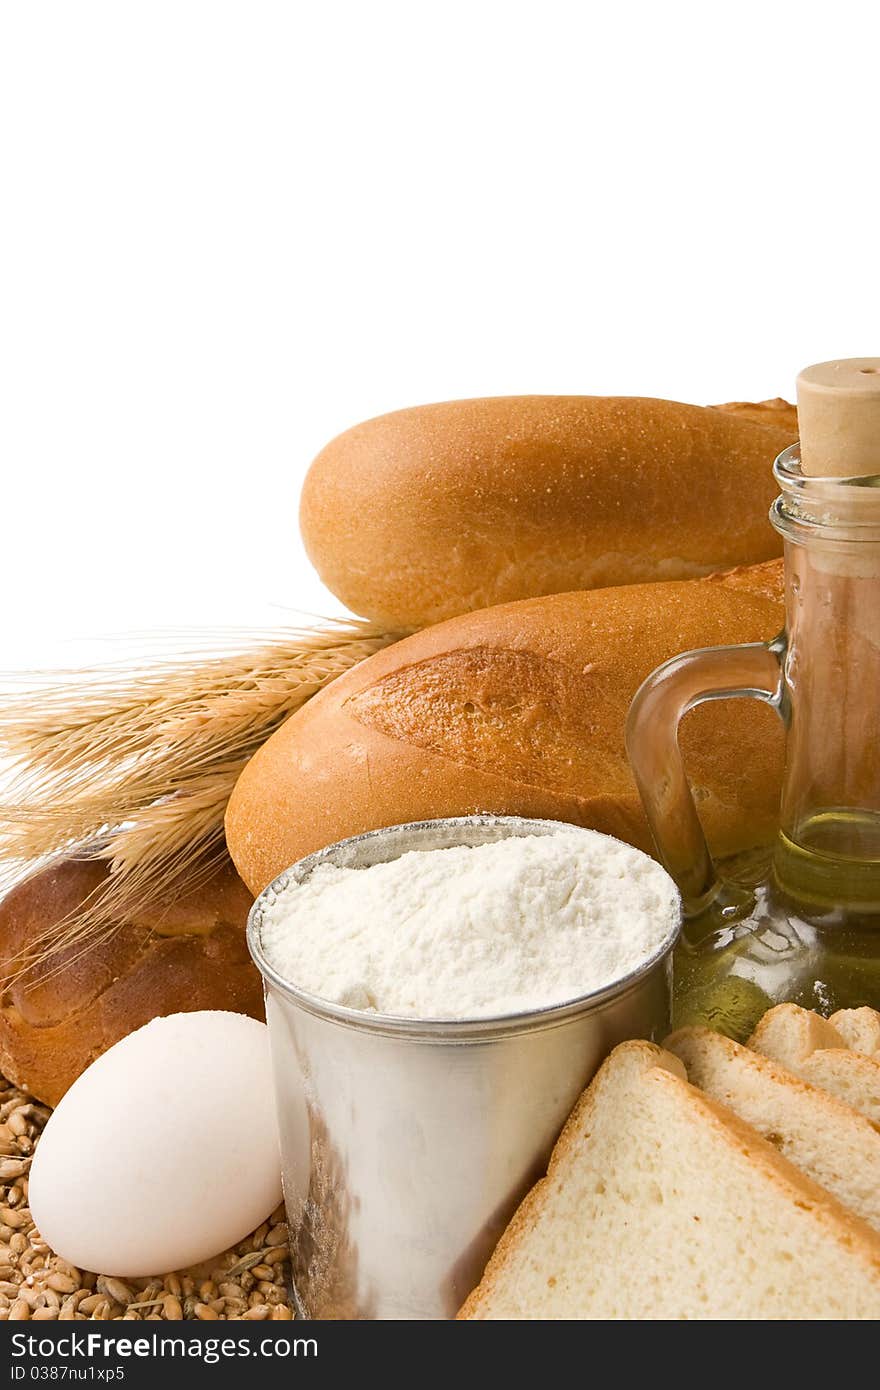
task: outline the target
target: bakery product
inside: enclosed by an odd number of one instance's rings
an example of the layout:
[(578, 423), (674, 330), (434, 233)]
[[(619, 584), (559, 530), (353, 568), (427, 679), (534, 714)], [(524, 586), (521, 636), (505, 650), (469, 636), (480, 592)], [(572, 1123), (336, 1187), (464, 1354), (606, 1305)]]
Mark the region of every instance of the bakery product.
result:
[[(875, 1123), (880, 1124), (880, 1058), (851, 1050), (833, 1021), (842, 1017), (840, 1012), (827, 1021), (816, 1014), (792, 1004), (782, 1004), (768, 1011), (761, 1020), (748, 1042), (748, 1047), (777, 1061), (815, 1086), (820, 1087), (862, 1113)], [(843, 1017), (844, 1030), (859, 1030), (861, 1041), (869, 1021), (864, 1017), (855, 1024)], [(872, 1010), (842, 1012), (870, 1014)]]
[(797, 407), (782, 398), (777, 397), (759, 402), (730, 402), (710, 407), (725, 413), (757, 422), (766, 426), (777, 427), (789, 433), (793, 441), (798, 435), (798, 424)]
[(853, 1051), (870, 1055), (880, 1053), (880, 1012), (865, 1006), (859, 1008), (840, 1010), (830, 1016), (829, 1022), (840, 1036), (845, 1047)]
[[(251, 758), (234, 789), (226, 815), (227, 842), (240, 874), (254, 893), (300, 857), (343, 838), (383, 825), (480, 812), (547, 817), (599, 829), (650, 851), (653, 844), (623, 746), (626, 711), (639, 684), (660, 662), (690, 647), (772, 638), (782, 622), (780, 563), (696, 581), (632, 586), (527, 600), (467, 615), (408, 637), (340, 677), (287, 721)], [(683, 721), (682, 742), (704, 825), (719, 855), (769, 841), (775, 831), (783, 751), (783, 731), (772, 710), (755, 702), (733, 701), (697, 709)]]
[[(650, 851), (653, 845), (623, 745), (627, 707), (641, 681), (666, 658), (691, 647), (770, 638), (781, 624), (780, 565), (774, 563), (724, 577), (573, 593), (500, 606), (429, 628), (374, 656), (332, 683), (286, 722), (251, 758), (234, 788), (226, 813), (227, 843), (240, 874), (254, 893), (302, 856), (352, 834), (403, 822), (482, 812), (547, 817), (596, 828)], [(714, 851), (721, 855), (769, 841), (775, 831), (783, 752), (783, 732), (771, 709), (740, 700), (697, 709), (683, 722), (682, 741), (700, 811)]]
[(862, 1113), (876, 1124), (880, 1125), (880, 1060), (844, 1049), (817, 1049), (801, 1065), (798, 1073), (815, 1086), (820, 1087)]
[(781, 541), (767, 519), (777, 489), (770, 470), (775, 456), (797, 438), (791, 407), (734, 404), (730, 411), (640, 397), (516, 396), (447, 402), (403, 410), (361, 423), (330, 442), (311, 464), (301, 495), (300, 526), (308, 555), (324, 582), (349, 608), (391, 628), (420, 627), (467, 611), (528, 597), (587, 588), (693, 577), (734, 565), (756, 563), (781, 553)]
[(876, 1229), (880, 1229), (880, 1131), (864, 1116), (824, 1090), (809, 1084), (776, 1063), (718, 1033), (704, 1028), (685, 1028), (673, 1034), (663, 1045), (683, 1062), (690, 1082), (732, 1111), (775, 1146), (788, 1159)]
[[(0, 1072), (40, 1100), (53, 1106), (90, 1062), (117, 1041), (155, 1017), (181, 1011), (224, 1009), (263, 1018), (262, 983), (246, 949), (244, 928), (251, 897), (228, 862), (202, 888), (162, 905), (154, 904), (82, 954), (75, 949), (62, 950), (24, 976), (7, 981), (0, 997)], [(0, 904), (0, 977), (7, 978), (14, 962), (27, 955), (38, 935), (76, 909), (106, 880), (107, 866), (95, 861), (69, 859), (46, 869), (14, 888)]]
[(769, 1009), (762, 1017), (747, 1044), (749, 1048), (769, 1057), (797, 1073), (809, 1056), (818, 1049), (844, 1047), (843, 1039), (829, 1020), (814, 1012), (791, 1003), (784, 1003)]
[(739, 1119), (684, 1080), (681, 1062), (648, 1043), (624, 1043), (612, 1053), (575, 1109), (554, 1150), (548, 1173), (522, 1203), (459, 1317), (481, 1319), (858, 1319), (880, 1317), (880, 1235), (797, 1169)]
[(456, 401), (398, 411), (355, 426), (329, 443), (313, 462), (301, 491), (300, 526), (308, 554), (325, 583), (351, 610), (393, 627), (419, 627), (468, 611), (521, 598), (584, 588), (691, 577), (733, 565), (757, 563), (780, 553), (780, 541), (766, 517), (777, 488), (770, 472), (774, 457), (798, 437), (793, 407), (778, 401), (713, 408), (639, 397), (519, 396)]

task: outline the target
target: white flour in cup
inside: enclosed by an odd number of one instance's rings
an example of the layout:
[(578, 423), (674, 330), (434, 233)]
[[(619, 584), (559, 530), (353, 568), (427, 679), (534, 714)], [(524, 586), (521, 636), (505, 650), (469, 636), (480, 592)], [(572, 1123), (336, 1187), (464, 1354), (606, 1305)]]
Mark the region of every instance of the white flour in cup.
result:
[(487, 845), (407, 852), (392, 862), (359, 869), (320, 865), (303, 884), (290, 886), (265, 913), (260, 937), (266, 958), (278, 974), (305, 991), (349, 1008), (424, 1019), (475, 1018), (527, 1011), (566, 1002), (621, 980), (649, 959), (673, 934), (680, 910), (679, 894), (670, 876), (645, 854), (598, 832), (573, 829), (543, 836), (509, 837)]

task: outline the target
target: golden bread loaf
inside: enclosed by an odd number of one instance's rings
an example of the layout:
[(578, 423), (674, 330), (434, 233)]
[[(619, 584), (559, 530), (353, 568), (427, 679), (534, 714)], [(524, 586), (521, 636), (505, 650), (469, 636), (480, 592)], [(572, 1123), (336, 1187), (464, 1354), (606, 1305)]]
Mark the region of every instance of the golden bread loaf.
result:
[(768, 522), (768, 510), (777, 490), (771, 472), (772, 460), (797, 437), (795, 410), (782, 401), (714, 408), (640, 397), (515, 396), (449, 402), (398, 411), (357, 425), (330, 442), (312, 463), (302, 490), (300, 521), (305, 548), (323, 581), (347, 607), (393, 629), (420, 627), (465, 612), (518, 599), (589, 588), (695, 577), (732, 566), (761, 562), (781, 553), (781, 542)]
[[(261, 979), (247, 952), (244, 929), (251, 897), (229, 864), (195, 892), (145, 911), (135, 920), (120, 922), (113, 934), (82, 953), (72, 948), (54, 955), (24, 976), (5, 986), (0, 997), (0, 1072), (40, 1100), (54, 1106), (84, 1068), (114, 1043), (157, 1016), (204, 1009), (224, 1009), (263, 1018)], [(93, 861), (67, 859), (13, 888), (0, 905), (0, 975), (6, 976), (15, 960), (29, 952), (48, 925), (61, 921), (81, 905), (107, 877), (106, 865)]]
[(752, 420), (765, 425), (778, 427), (788, 433), (793, 441), (798, 437), (798, 426), (797, 407), (782, 398), (777, 397), (759, 402), (729, 402), (709, 408), (729, 414)]
[[(521, 601), (459, 617), (406, 638), (341, 676), (289, 719), (251, 758), (234, 788), (226, 816), (227, 844), (241, 876), (255, 894), (296, 860), (339, 839), (390, 824), (481, 812), (546, 817), (596, 828), (649, 850), (652, 843), (624, 748), (624, 722), (633, 693), (659, 663), (690, 647), (771, 639), (782, 625), (781, 562), (772, 563), (712, 578), (577, 592)], [(697, 709), (683, 722), (683, 747), (701, 815), (714, 850), (722, 855), (769, 841), (775, 827), (782, 767), (783, 731), (771, 709), (754, 702), (728, 701)]]

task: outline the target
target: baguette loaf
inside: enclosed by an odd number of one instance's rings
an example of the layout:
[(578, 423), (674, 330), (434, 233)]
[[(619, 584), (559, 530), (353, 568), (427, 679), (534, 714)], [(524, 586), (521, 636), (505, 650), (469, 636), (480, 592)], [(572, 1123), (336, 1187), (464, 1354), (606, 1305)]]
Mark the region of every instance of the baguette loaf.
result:
[[(352, 834), (403, 822), (484, 812), (544, 817), (596, 828), (650, 851), (651, 840), (624, 748), (624, 722), (631, 699), (642, 680), (662, 661), (689, 647), (771, 638), (781, 625), (780, 564), (694, 581), (607, 589), (528, 600), (461, 617), (403, 640), (340, 677), (288, 720), (254, 755), (235, 786), (226, 815), (227, 842), (239, 872), (254, 893), (302, 856)], [(725, 854), (771, 840), (775, 828), (782, 763), (783, 733), (772, 711), (753, 702), (735, 701), (697, 709), (683, 724), (683, 745), (702, 817), (716, 853)]]
[(750, 420), (769, 426), (776, 426), (790, 434), (793, 441), (798, 435), (797, 407), (781, 398), (775, 398), (759, 402), (729, 402), (709, 408)]
[(776, 1147), (783, 1155), (873, 1227), (880, 1230), (880, 1129), (856, 1110), (765, 1057), (707, 1028), (686, 1028), (674, 1034), (663, 1045), (684, 1063), (689, 1081), (718, 1102), (726, 1106)]
[(465, 612), (518, 599), (587, 588), (694, 577), (731, 566), (761, 562), (781, 553), (781, 544), (767, 517), (776, 489), (770, 470), (774, 457), (797, 437), (793, 408), (780, 401), (718, 409), (638, 397), (520, 396), (448, 402), (399, 411), (359, 424), (329, 443), (312, 463), (301, 494), (300, 526), (308, 555), (324, 582), (350, 608), (392, 628), (419, 627)]
[[(41, 1101), (54, 1106), (87, 1065), (111, 1045), (155, 1017), (182, 1011), (223, 1009), (263, 1018), (262, 983), (247, 951), (244, 929), (251, 897), (228, 863), (195, 892), (145, 909), (134, 919), (120, 922), (114, 933), (84, 952), (78, 947), (66, 948), (21, 978), (5, 985), (0, 996), (0, 1072)], [(87, 900), (106, 879), (107, 865), (87, 860), (68, 860), (52, 866), (12, 890), (0, 905), (0, 977), (8, 977), (15, 959), (28, 957), (47, 926), (64, 920)]]
[(679, 1060), (648, 1043), (625, 1043), (615, 1049), (577, 1105), (554, 1150), (547, 1173), (521, 1205), (459, 1317), (486, 1320), (569, 1319), (867, 1319), (880, 1317), (880, 1236), (732, 1114), (685, 1081)]

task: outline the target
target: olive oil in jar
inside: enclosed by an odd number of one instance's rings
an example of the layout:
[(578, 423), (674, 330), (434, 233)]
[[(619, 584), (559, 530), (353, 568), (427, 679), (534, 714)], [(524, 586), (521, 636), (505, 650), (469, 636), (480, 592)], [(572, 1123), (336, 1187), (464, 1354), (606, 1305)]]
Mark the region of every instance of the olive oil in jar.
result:
[(880, 929), (880, 813), (864, 811), (829, 810), (812, 816), (794, 835), (781, 830), (773, 859), (773, 873), (780, 890), (796, 902), (801, 902), (816, 911), (838, 911), (846, 916), (875, 917)]
[(750, 903), (731, 913), (711, 907), (688, 922), (674, 958), (673, 1026), (704, 1025), (745, 1042), (765, 1011), (779, 1002), (792, 1002), (827, 1016), (838, 1009), (880, 1005), (880, 915), (836, 906), (818, 911), (787, 896), (771, 876), (752, 891)]
[[(782, 453), (773, 470), (781, 489), (770, 518), (784, 540), (786, 627), (773, 642), (689, 652), (669, 662), (646, 681), (633, 702), (626, 735), (630, 759), (661, 857), (681, 887), (686, 919), (674, 961), (674, 1024), (705, 1024), (744, 1040), (768, 1007), (789, 1001), (826, 1014), (845, 1007), (880, 1007), (880, 378), (880, 358), (823, 363), (802, 373), (797, 386), (801, 443)], [(787, 730), (778, 841), (762, 856), (715, 867), (705, 840), (677, 744), (677, 722), (687, 710), (707, 700), (734, 696), (758, 698), (775, 708)]]

